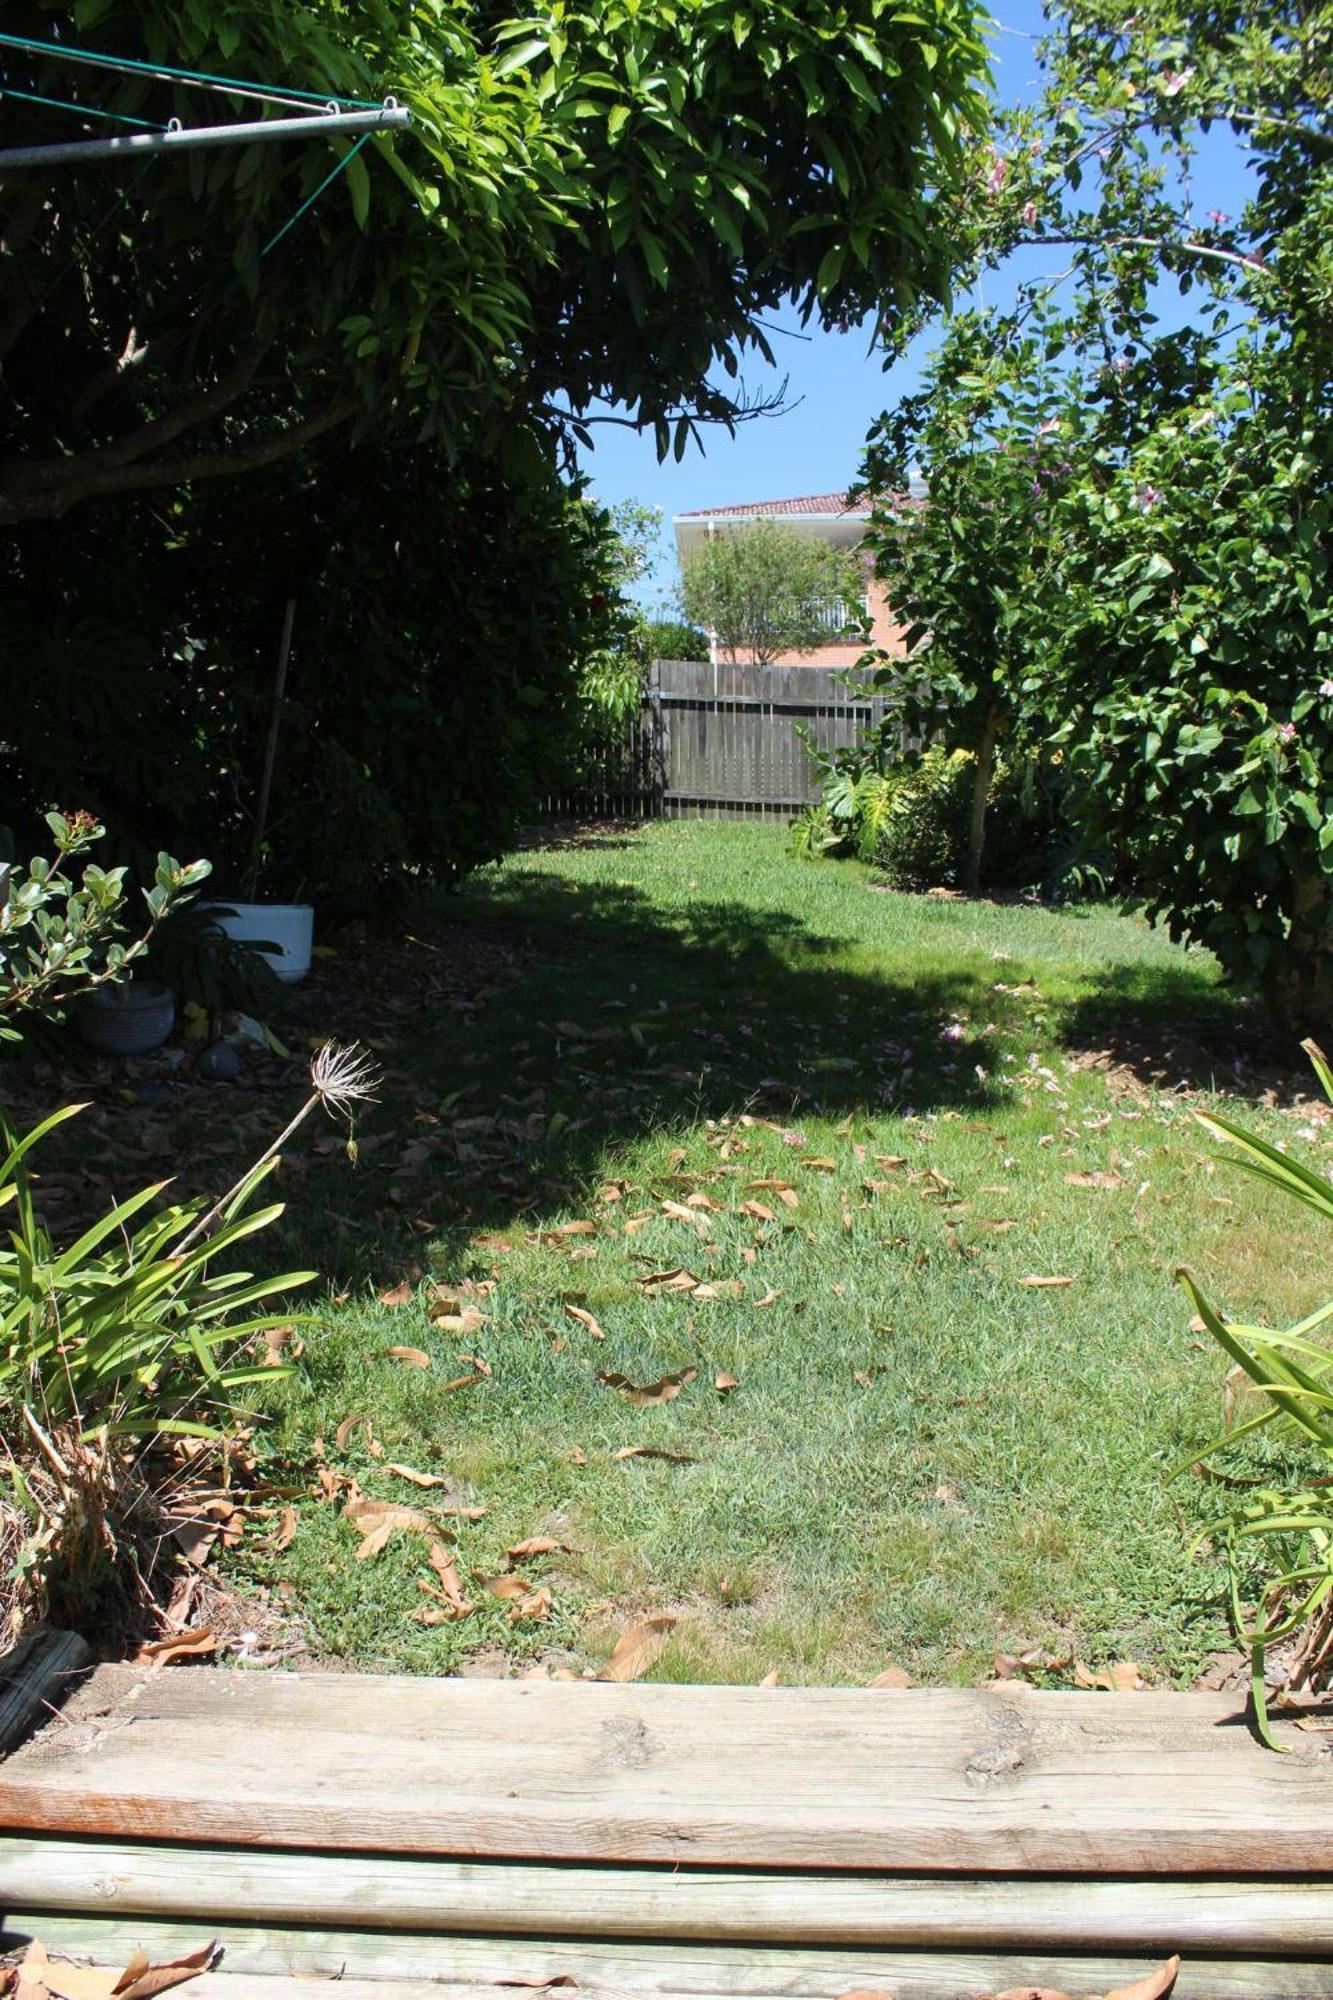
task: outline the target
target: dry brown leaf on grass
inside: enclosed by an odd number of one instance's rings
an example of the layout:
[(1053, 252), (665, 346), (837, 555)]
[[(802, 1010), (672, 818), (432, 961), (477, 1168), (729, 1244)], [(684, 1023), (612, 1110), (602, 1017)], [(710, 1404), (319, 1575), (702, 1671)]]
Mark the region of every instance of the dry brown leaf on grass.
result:
[(740, 1206), (741, 1213), (754, 1219), (769, 1223), (775, 1222), (776, 1218), (775, 1211), (762, 1202), (746, 1199)]
[(346, 1449), (350, 1439), (357, 1426), (368, 1421), (364, 1415), (357, 1413), (345, 1417), (338, 1425), (335, 1431), (335, 1444), (340, 1451)]
[(696, 1286), (692, 1295), (694, 1299), (702, 1301), (727, 1299), (738, 1300), (744, 1298), (744, 1283), (738, 1279), (725, 1279), (709, 1282), (701, 1283)]
[(510, 1623), (515, 1625), (525, 1622), (543, 1622), (549, 1618), (553, 1605), (553, 1595), (549, 1586), (542, 1585), (530, 1591), (519, 1600), (511, 1604), (507, 1615)]
[(379, 1554), (394, 1533), (400, 1530), (419, 1533), (432, 1533), (436, 1530), (429, 1517), (418, 1509), (398, 1503), (374, 1499), (356, 1491), (347, 1500), (343, 1509), (343, 1517), (363, 1538), (355, 1553), (357, 1562), (363, 1562)]
[(400, 1308), (411, 1304), (414, 1298), (414, 1288), (404, 1280), (395, 1286), (385, 1289), (378, 1294), (378, 1301), (381, 1305), (391, 1308)]
[(670, 1611), (651, 1615), (623, 1632), (597, 1678), (602, 1681), (629, 1682), (640, 1678), (660, 1657), (677, 1622), (677, 1614)]
[(384, 1350), (384, 1357), (422, 1370), (429, 1370), (432, 1365), (430, 1355), (419, 1348), (399, 1345)]
[(1058, 1656), (1041, 1646), (1034, 1645), (1013, 1650), (997, 1650), (993, 1655), (993, 1670), (995, 1678), (1005, 1680), (1038, 1674), (1064, 1671), (1071, 1664), (1070, 1655)]
[(385, 1472), (396, 1476), (422, 1489), (431, 1489), (445, 1487), (449, 1482), (446, 1476), (422, 1472), (405, 1464), (394, 1462), (386, 1462), (383, 1468)]
[(466, 1335), (475, 1333), (487, 1324), (486, 1316), (473, 1306), (459, 1306), (457, 1310), (446, 1310), (458, 1303), (451, 1299), (441, 1301), (430, 1309), (430, 1320), (443, 1332)]
[(717, 1392), (724, 1395), (740, 1386), (739, 1378), (724, 1371), (720, 1371), (715, 1375), (714, 1386)]
[(657, 1271), (642, 1275), (635, 1280), (640, 1289), (651, 1296), (667, 1292), (692, 1292), (698, 1288), (701, 1282), (698, 1276), (684, 1267), (674, 1267), (668, 1270)]
[(778, 1302), (781, 1295), (779, 1291), (771, 1288), (766, 1294), (753, 1302), (753, 1309), (757, 1310), (769, 1308)]
[(488, 1378), (491, 1370), (487, 1369), (484, 1373), (475, 1370), (468, 1374), (453, 1378), (443, 1384), (440, 1393), (447, 1395), (480, 1384)]
[(1077, 1687), (1118, 1692), (1135, 1691), (1145, 1685), (1137, 1662), (1116, 1662), (1108, 1669), (1096, 1671), (1090, 1669), (1079, 1660), (1074, 1666), (1073, 1678)]
[(288, 1504), (283, 1507), (278, 1530), (269, 1545), (273, 1553), (282, 1553), (291, 1546), (297, 1531), (299, 1519), (296, 1508)]
[(502, 1987), (542, 1990), (559, 1987), (577, 1988), (579, 1981), (572, 1975), (568, 1973), (550, 1976), (517, 1976), (497, 1979), (494, 1983)]
[(684, 1222), (697, 1229), (704, 1230), (708, 1228), (707, 1218), (689, 1207), (670, 1199), (663, 1199), (660, 1203), (661, 1212), (673, 1219)]
[(904, 1690), (915, 1686), (912, 1678), (902, 1667), (891, 1666), (872, 1679), (867, 1685), (873, 1689), (891, 1689)]
[(786, 1207), (790, 1209), (799, 1209), (799, 1196), (790, 1184), (779, 1179), (767, 1178), (750, 1181), (746, 1183), (747, 1190), (757, 1192), (774, 1192)]
[(566, 1302), (563, 1309), (566, 1317), (585, 1328), (593, 1339), (600, 1341), (605, 1338), (603, 1330), (594, 1315), (586, 1309)]
[(1067, 1185), (1083, 1188), (1114, 1189), (1124, 1187), (1127, 1183), (1124, 1177), (1114, 1172), (1097, 1170), (1085, 1173), (1073, 1172), (1066, 1174), (1065, 1181)]
[(535, 1536), (519, 1542), (506, 1550), (506, 1558), (509, 1563), (555, 1552), (573, 1553), (570, 1546), (547, 1536)]
[(162, 1668), (176, 1661), (209, 1657), (216, 1653), (218, 1646), (216, 1634), (210, 1625), (194, 1628), (142, 1645), (135, 1656), (136, 1662)]
[(619, 1448), (613, 1454), (614, 1460), (621, 1462), (638, 1458), (647, 1458), (665, 1461), (674, 1464), (690, 1464), (696, 1462), (690, 1455), (651, 1445), (632, 1445)]
[(1056, 1276), (1026, 1275), (1019, 1282), (1023, 1287), (1035, 1289), (1051, 1289), (1069, 1287), (1075, 1280), (1070, 1276)]
[(652, 1384), (639, 1385), (621, 1373), (613, 1371), (599, 1371), (596, 1379), (602, 1386), (616, 1389), (626, 1401), (635, 1406), (656, 1406), (672, 1400), (697, 1378), (698, 1370), (697, 1366), (689, 1366), (677, 1372), (664, 1375)]

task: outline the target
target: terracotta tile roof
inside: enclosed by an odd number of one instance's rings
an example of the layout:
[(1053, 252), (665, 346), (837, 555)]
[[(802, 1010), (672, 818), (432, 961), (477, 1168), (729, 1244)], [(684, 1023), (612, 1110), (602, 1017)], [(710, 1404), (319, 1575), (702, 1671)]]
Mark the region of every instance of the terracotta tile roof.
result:
[(745, 516), (804, 516), (849, 515), (856, 518), (869, 516), (869, 504), (864, 500), (850, 505), (846, 492), (834, 492), (689, 510), (675, 517), (679, 519), (702, 518), (731, 518)]

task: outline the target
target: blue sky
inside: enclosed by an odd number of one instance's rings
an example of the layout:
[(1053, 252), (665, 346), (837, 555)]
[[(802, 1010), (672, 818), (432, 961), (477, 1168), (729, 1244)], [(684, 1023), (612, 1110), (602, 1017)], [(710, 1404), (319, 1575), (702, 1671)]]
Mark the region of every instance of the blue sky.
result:
[[(598, 499), (608, 505), (632, 498), (663, 509), (662, 561), (638, 593), (653, 606), (674, 582), (675, 567), (669, 517), (679, 511), (844, 488), (855, 476), (864, 439), (876, 416), (913, 388), (934, 335), (927, 334), (887, 373), (864, 332), (800, 331), (795, 314), (787, 314), (771, 338), (779, 367), (773, 372), (757, 362), (745, 370), (746, 388), (754, 395), (772, 394), (786, 375), (789, 407), (782, 415), (742, 424), (733, 439), (722, 430), (705, 432), (706, 453), (690, 448), (681, 463), (658, 463), (653, 437), (606, 424), (595, 429), (596, 450), (581, 457)], [(1032, 99), (1039, 85), (1035, 42), (1043, 27), (1039, 0), (1007, 0), (992, 20), (990, 37), (997, 96), (1007, 105)], [(1206, 175), (1198, 177), (1193, 194), (1200, 213), (1213, 206), (1234, 213), (1244, 201), (1243, 164), (1239, 154), (1225, 142), (1208, 150)], [(1013, 287), (993, 278), (982, 295), (989, 303), (1003, 304)], [(1040, 273), (1041, 263), (1025, 258), (1021, 276)]]

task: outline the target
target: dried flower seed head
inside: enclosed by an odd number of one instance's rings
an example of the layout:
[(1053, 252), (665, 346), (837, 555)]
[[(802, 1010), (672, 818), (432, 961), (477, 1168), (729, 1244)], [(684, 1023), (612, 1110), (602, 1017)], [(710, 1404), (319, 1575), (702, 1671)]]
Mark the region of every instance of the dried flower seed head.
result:
[(352, 1108), (359, 1103), (374, 1101), (381, 1074), (371, 1055), (358, 1042), (345, 1047), (330, 1041), (320, 1048), (313, 1059), (310, 1072), (313, 1089), (330, 1115), (350, 1118)]

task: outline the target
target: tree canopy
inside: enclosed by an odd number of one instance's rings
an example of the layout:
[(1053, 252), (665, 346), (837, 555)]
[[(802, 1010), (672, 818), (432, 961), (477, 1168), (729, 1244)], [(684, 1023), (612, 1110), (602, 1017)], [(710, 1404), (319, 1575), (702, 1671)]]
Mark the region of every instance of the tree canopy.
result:
[[(7, 285), (0, 313), (0, 522), (62, 515), (78, 501), (260, 468), (335, 429), (459, 446), (488, 436), (519, 472), (542, 440), (570, 442), (595, 404), (616, 405), (681, 451), (698, 420), (732, 420), (745, 407), (738, 374), (747, 350), (768, 353), (763, 319), (784, 300), (830, 321), (946, 295), (955, 248), (939, 219), (984, 127), (983, 60), (972, 0), (819, 0), (617, 0), (595, 8), (548, 0), (520, 14), (472, 0), (341, 0), (316, 7), (303, 0), (16, 0), (4, 16), (5, 144), (28, 144), (145, 124), (222, 122), (273, 108), (163, 71), (164, 67), (364, 103), (393, 93), (413, 115), (409, 134), (379, 134), (361, 147), (332, 137), (6, 174), (0, 196)], [(70, 61), (87, 49), (140, 65), (127, 70)]]
[[(723, 532), (686, 554), (682, 562), (680, 601), (689, 621), (712, 632), (728, 658), (766, 665), (781, 653), (810, 651), (845, 630), (859, 630), (863, 622), (864, 579), (859, 561), (847, 552), (808, 537), (780, 521), (761, 518), (741, 528)], [(841, 608), (842, 625), (829, 626)]]

